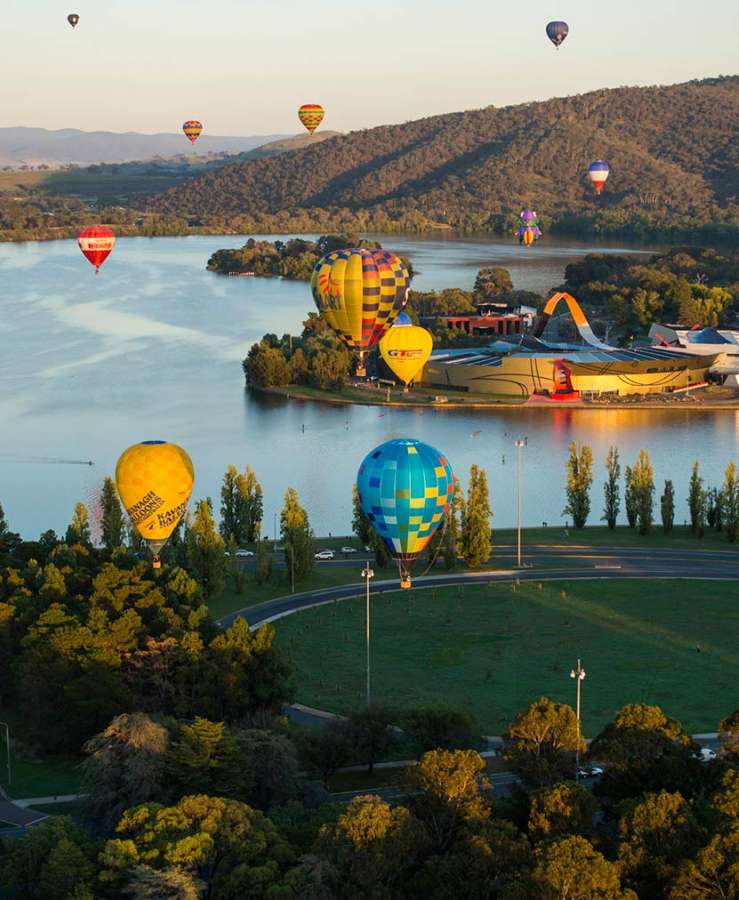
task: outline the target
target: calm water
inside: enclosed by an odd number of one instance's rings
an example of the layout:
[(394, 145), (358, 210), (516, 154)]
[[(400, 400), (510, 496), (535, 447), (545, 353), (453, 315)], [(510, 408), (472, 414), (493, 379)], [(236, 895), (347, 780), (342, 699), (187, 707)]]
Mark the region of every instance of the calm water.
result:
[[(215, 248), (243, 245), (244, 237), (122, 238), (97, 279), (72, 242), (0, 246), (0, 499), (11, 527), (32, 538), (45, 528), (65, 529), (77, 499), (91, 500), (104, 474), (112, 473), (119, 453), (134, 441), (161, 437), (184, 445), (193, 457), (197, 474), (195, 497), (217, 497), (226, 464), (253, 465), (265, 489), (265, 533), (272, 533), (273, 513), (288, 485), (297, 487), (317, 533), (349, 531), (351, 487), (361, 457), (376, 444), (395, 436), (417, 436), (446, 452), (464, 482), (469, 465), (476, 461), (489, 469), (496, 526), (513, 524), (514, 437), (527, 434), (525, 523), (561, 522), (566, 448), (571, 439), (591, 443), (599, 463), (597, 478), (602, 481), (602, 461), (611, 442), (618, 445), (626, 463), (645, 445), (654, 458), (657, 479), (672, 477), (680, 496), (679, 519), (688, 514), (683, 501), (691, 464), (700, 458), (708, 481), (717, 482), (727, 461), (735, 457), (739, 414), (717, 412), (516, 410), (479, 413), (330, 406), (252, 397), (245, 391), (240, 363), (251, 343), (266, 332), (297, 332), (312, 303), (307, 285), (279, 280), (228, 278), (205, 272), (204, 265)], [(479, 266), (498, 263), (510, 268), (517, 288), (543, 291), (560, 282), (565, 264), (596, 248), (575, 242), (544, 243), (531, 250), (501, 241), (390, 236), (382, 244), (414, 259), (417, 288), (470, 287)], [(73, 464), (73, 460), (94, 460), (94, 467)], [(600, 516), (600, 488), (593, 506)]]

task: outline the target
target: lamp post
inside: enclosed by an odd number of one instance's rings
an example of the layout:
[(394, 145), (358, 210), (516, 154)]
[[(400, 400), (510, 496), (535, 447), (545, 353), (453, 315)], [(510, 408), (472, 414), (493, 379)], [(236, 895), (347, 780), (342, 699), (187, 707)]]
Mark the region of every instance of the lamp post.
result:
[(521, 486), (522, 476), (522, 449), (527, 446), (528, 437), (518, 438), (514, 443), (517, 451), (517, 512), (516, 516), (517, 526), (517, 567), (522, 568), (521, 549), (521, 529), (522, 507), (522, 490)]
[(273, 546), (273, 552), (276, 552), (277, 542), (277, 512), (275, 511), (273, 515), (273, 533), (274, 537)]
[(365, 631), (366, 653), (366, 702), (369, 707), (371, 699), (371, 685), (370, 680), (371, 674), (370, 661), (370, 579), (375, 576), (368, 560), (361, 574), (366, 581), (366, 614)]
[(9, 725), (5, 722), (0, 722), (0, 726), (5, 727), (6, 739), (7, 765), (8, 785), (11, 786), (11, 751), (10, 738)]
[(582, 666), (580, 659), (578, 657), (576, 669), (571, 670), (570, 677), (576, 680), (576, 707), (577, 729), (576, 764), (576, 782), (579, 781), (580, 756), (581, 720), (580, 716), (581, 702), (581, 685), (586, 676), (586, 672)]

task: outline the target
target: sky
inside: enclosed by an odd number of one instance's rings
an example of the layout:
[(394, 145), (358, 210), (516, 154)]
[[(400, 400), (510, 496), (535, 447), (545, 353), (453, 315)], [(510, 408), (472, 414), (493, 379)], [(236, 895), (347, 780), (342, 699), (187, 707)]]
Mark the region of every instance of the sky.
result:
[[(72, 127), (87, 130), (173, 132), (188, 118), (201, 119), (210, 135), (294, 133), (300, 103), (320, 103), (328, 110), (322, 128), (345, 131), (489, 105), (500, 106), (624, 85), (666, 84), (739, 71), (739, 4), (734, 0), (715, 0), (711, 4), (685, 0), (621, 0), (617, 3), (594, 3), (590, 0), (536, 0), (532, 3), (471, 0), (372, 0), (366, 3), (335, 0), (104, 0), (4, 0), (0, 41), (0, 126)], [(549, 19), (564, 19), (571, 32), (559, 52), (547, 41), (544, 30)], [(80, 14), (80, 23), (74, 32), (65, 21), (69, 11)]]

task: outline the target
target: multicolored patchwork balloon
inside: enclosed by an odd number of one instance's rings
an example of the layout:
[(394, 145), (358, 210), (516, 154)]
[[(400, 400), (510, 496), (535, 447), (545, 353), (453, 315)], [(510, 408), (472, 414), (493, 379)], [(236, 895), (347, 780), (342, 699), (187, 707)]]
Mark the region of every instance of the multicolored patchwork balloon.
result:
[(311, 281), (311, 288), (316, 306), (328, 324), (349, 349), (357, 353), (359, 360), (357, 375), (366, 375), (365, 356), (369, 348), (376, 344), (391, 325), (406, 302), (409, 289), (410, 277), (406, 267), (396, 255), (387, 251), (357, 248), (334, 251), (323, 257), (315, 266)]
[(319, 126), (324, 118), (325, 112), (324, 108), (318, 104), (303, 104), (298, 111), (298, 117), (305, 128), (312, 134)]
[(193, 145), (200, 135), (203, 129), (202, 123), (196, 120), (188, 120), (183, 123), (182, 129), (185, 135)]
[(600, 194), (609, 175), (610, 169), (608, 163), (602, 160), (598, 160), (591, 163), (588, 168), (588, 174), (592, 184), (597, 194)]
[(152, 554), (155, 568), (160, 568), (159, 554), (184, 514), (194, 483), (194, 470), (192, 462), (186, 451), (177, 445), (158, 440), (141, 442), (130, 447), (119, 458), (116, 468), (116, 484), (119, 496), (133, 524), (147, 544)]
[(81, 230), (78, 236), (78, 244), (83, 254), (95, 268), (98, 275), (100, 267), (110, 254), (115, 244), (115, 232), (107, 226), (97, 225), (87, 227)]
[(387, 441), (370, 452), (360, 466), (357, 478), (357, 488), (361, 507), (376, 533), (384, 542), (391, 556), (398, 561), (401, 575), (401, 587), (410, 587), (410, 565), (424, 550), (442, 521), (454, 493), (454, 473), (447, 459), (431, 446), (415, 439), (404, 438)]

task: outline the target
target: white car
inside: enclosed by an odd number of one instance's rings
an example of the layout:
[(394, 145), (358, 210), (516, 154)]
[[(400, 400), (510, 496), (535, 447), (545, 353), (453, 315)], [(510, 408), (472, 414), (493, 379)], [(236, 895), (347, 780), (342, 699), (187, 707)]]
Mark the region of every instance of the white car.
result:
[(318, 551), (314, 555), (315, 560), (333, 560), (335, 555), (333, 550), (327, 549)]
[(342, 546), (341, 548), (341, 552), (344, 553), (353, 553), (357, 552), (355, 548), (348, 546)]
[(602, 776), (604, 771), (601, 767), (597, 766), (588, 766), (578, 769), (578, 778), (589, 778), (598, 777)]
[(716, 752), (710, 748), (706, 747), (701, 747), (700, 752), (701, 762), (710, 762), (716, 758)]
[(254, 557), (255, 553), (247, 549), (239, 548), (236, 552), (236, 558), (245, 558)]

